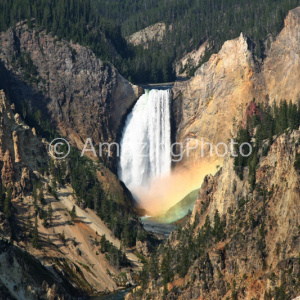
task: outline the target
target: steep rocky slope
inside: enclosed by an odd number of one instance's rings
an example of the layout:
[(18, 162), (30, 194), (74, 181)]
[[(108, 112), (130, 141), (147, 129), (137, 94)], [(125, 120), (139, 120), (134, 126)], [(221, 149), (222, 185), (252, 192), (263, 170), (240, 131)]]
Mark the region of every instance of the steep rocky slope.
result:
[(137, 289), (136, 295), (144, 299), (288, 299), (292, 299), (300, 295), (300, 219), (299, 215), (300, 207), (300, 181), (298, 164), (294, 164), (300, 153), (300, 130), (288, 130), (285, 134), (276, 137), (266, 157), (259, 154), (260, 161), (256, 172), (256, 185), (253, 190), (248, 182), (248, 170), (246, 168), (243, 181), (236, 174), (233, 167), (234, 159), (229, 156), (225, 159), (224, 167), (214, 176), (207, 176), (200, 190), (189, 225), (172, 233), (164, 247), (160, 248), (158, 261), (161, 266), (160, 272), (155, 273), (151, 267), (155, 259), (150, 262), (149, 268), (151, 276), (146, 289)]
[(51, 270), (42, 265), (38, 260), (28, 253), (5, 240), (0, 239), (0, 260), (1, 264), (0, 267), (1, 271), (0, 282), (0, 295), (1, 299), (36, 299), (38, 296), (41, 299), (72, 299), (72, 296), (76, 297), (76, 289), (66, 281), (63, 284), (63, 277), (61, 278), (59, 273), (55, 273), (55, 269)]
[[(173, 107), (175, 133), (177, 142), (185, 142), (187, 138), (208, 141), (215, 145), (220, 142), (226, 142), (236, 131), (237, 126), (243, 117), (248, 104), (255, 97), (258, 101), (274, 102), (283, 99), (297, 101), (300, 91), (300, 70), (299, 66), (300, 44), (300, 7), (290, 11), (285, 21), (284, 28), (272, 43), (264, 61), (257, 61), (249, 49), (251, 41), (242, 34), (237, 39), (225, 42), (219, 53), (212, 56), (209, 61), (201, 66), (196, 72), (193, 78), (185, 82), (176, 82), (173, 91), (174, 96)], [(184, 162), (194, 162), (201, 159), (201, 153), (194, 151)]]
[[(104, 234), (107, 240), (119, 250), (121, 246), (121, 242), (98, 216), (95, 211), (78, 206), (78, 200), (72, 187), (68, 184), (61, 185), (51, 172), (51, 165), (60, 163), (51, 158), (48, 153), (49, 142), (37, 136), (35, 130), (25, 124), (19, 114), (15, 112), (15, 105), (9, 102), (3, 91), (0, 91), (0, 184), (4, 188), (0, 189), (0, 269), (0, 297), (10, 294), (17, 299), (34, 299), (38, 296), (48, 300), (54, 295), (64, 295), (65, 298), (102, 293), (115, 290), (120, 286), (130, 285), (134, 283), (133, 275), (140, 267), (139, 259), (122, 245), (122, 249), (127, 254), (128, 267), (119, 266), (108, 259), (106, 255), (111, 255), (100, 250), (100, 239)], [(76, 216), (71, 217), (71, 211), (74, 206), (76, 210)], [(10, 271), (6, 272), (9, 265)]]

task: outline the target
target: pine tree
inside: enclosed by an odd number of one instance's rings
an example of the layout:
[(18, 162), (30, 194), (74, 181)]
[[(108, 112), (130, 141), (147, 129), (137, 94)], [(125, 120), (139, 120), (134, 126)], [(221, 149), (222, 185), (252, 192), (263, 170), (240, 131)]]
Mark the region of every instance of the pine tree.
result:
[(38, 225), (38, 221), (37, 216), (35, 220), (35, 225), (33, 229), (32, 238), (32, 244), (34, 248), (39, 248), (39, 240)]
[(0, 211), (2, 211), (3, 213), (4, 209), (5, 195), (5, 187), (2, 185), (0, 185)]
[(65, 247), (66, 243), (66, 239), (64, 231), (61, 231), (63, 232), (58, 234), (59, 239), (63, 244)]
[(42, 204), (44, 205), (45, 204), (45, 200), (43, 190), (43, 188), (41, 188), (38, 194), (38, 201)]
[(216, 241), (220, 241), (223, 238), (224, 234), (224, 225), (222, 221), (221, 220), (218, 210), (216, 210), (215, 213), (214, 218), (214, 222), (213, 235), (215, 236), (216, 240)]
[(161, 274), (163, 282), (163, 284), (166, 284), (171, 281), (173, 277), (173, 273), (171, 269), (171, 258), (169, 246), (166, 247), (168, 247), (165, 252), (163, 256), (163, 257), (160, 269), (161, 270)]
[(205, 220), (204, 229), (204, 234), (207, 241), (209, 240), (212, 232), (212, 229), (210, 219), (208, 215), (207, 215)]
[(74, 222), (77, 216), (76, 213), (76, 208), (74, 204), (73, 207), (70, 213), (71, 218), (72, 222)]
[(151, 253), (150, 260), (150, 266), (149, 264), (150, 273), (151, 277), (155, 280), (157, 280), (159, 276), (158, 271), (159, 270), (158, 259), (157, 253), (158, 252), (154, 251)]
[(102, 253), (106, 252), (107, 248), (106, 250), (107, 247), (106, 246), (107, 243), (105, 234), (103, 235), (102, 236), (100, 242), (100, 250)]
[(4, 202), (4, 214), (7, 220), (11, 221), (13, 216), (13, 208), (11, 200), (12, 200), (12, 188), (9, 188), (6, 194)]
[(47, 215), (49, 222), (49, 226), (52, 227), (53, 225), (53, 211), (51, 203), (50, 203), (48, 207), (47, 214)]
[(32, 226), (32, 222), (29, 214), (27, 217), (26, 228), (28, 232), (28, 236), (32, 237), (32, 228), (33, 230)]

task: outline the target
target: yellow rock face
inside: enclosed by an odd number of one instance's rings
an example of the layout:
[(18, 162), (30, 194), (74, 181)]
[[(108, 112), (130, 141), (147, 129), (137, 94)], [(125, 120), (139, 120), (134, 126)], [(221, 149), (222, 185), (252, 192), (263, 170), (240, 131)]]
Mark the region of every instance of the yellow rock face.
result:
[[(272, 43), (264, 61), (256, 61), (248, 47), (247, 38), (242, 34), (236, 39), (225, 42), (219, 53), (212, 56), (209, 61), (201, 66), (196, 72), (194, 77), (185, 82), (176, 82), (173, 91), (173, 110), (176, 126), (176, 142), (185, 143), (188, 138), (196, 139), (200, 143), (202, 139), (215, 145), (221, 142), (227, 143), (230, 138), (234, 136), (237, 128), (244, 117), (246, 109), (253, 98), (260, 102), (278, 102), (282, 99), (296, 101), (300, 93), (300, 69), (299, 65), (300, 45), (300, 6), (290, 12), (285, 21), (285, 25), (282, 31)], [(203, 159), (201, 152), (198, 148), (190, 157), (185, 156), (182, 163), (190, 165)], [(204, 156), (209, 154), (207, 150)]]

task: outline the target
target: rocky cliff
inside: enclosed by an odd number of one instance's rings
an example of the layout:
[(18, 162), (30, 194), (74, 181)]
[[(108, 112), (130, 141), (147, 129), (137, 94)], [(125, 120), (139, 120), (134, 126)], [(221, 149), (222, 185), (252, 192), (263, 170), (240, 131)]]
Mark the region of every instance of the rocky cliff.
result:
[[(152, 41), (154, 41), (161, 42), (164, 36), (167, 29), (167, 28), (166, 24), (162, 22), (159, 22), (155, 24), (147, 27), (131, 35), (127, 38), (128, 42), (135, 46), (139, 46), (140, 45), (144, 47), (144, 48), (148, 48), (148, 44)], [(173, 26), (169, 25), (169, 30), (171, 30)]]
[(8, 71), (6, 76), (10, 87), (10, 96), (18, 105), (25, 101), (31, 110), (40, 109), (43, 118), (49, 118), (53, 127), (64, 136), (67, 136), (73, 145), (81, 150), (87, 137), (92, 138), (96, 145), (100, 142), (113, 142), (117, 141), (125, 116), (141, 93), (141, 89), (131, 84), (122, 77), (112, 65), (107, 64), (96, 58), (95, 54), (89, 48), (61, 40), (36, 27), (29, 30), (26, 24), (22, 23), (0, 34), (0, 60)]
[(66, 281), (62, 284), (63, 280), (54, 269), (51, 271), (41, 264), (39, 260), (35, 258), (27, 252), (17, 247), (5, 240), (0, 239), (0, 260), (1, 264), (0, 267), (1, 271), (0, 282), (0, 295), (1, 299), (36, 299), (37, 297), (43, 299), (74, 299), (78, 294), (76, 296), (76, 289)]
[[(98, 59), (92, 51), (86, 47), (64, 41), (57, 38), (36, 27), (29, 29), (26, 23), (22, 22), (7, 31), (0, 34), (0, 88), (3, 88), (15, 104), (16, 112), (33, 127), (43, 127), (54, 135), (58, 133), (69, 141), (71, 145), (81, 151), (87, 138), (91, 138), (96, 150), (96, 156), (91, 152), (85, 153), (101, 164), (101, 171), (97, 175), (106, 193), (111, 194), (113, 198), (127, 205), (132, 206), (131, 196), (117, 178), (117, 148), (112, 146), (109, 158), (108, 146), (103, 146), (103, 150), (100, 158), (99, 143), (113, 143), (119, 141), (126, 116), (143, 90), (125, 80), (111, 64), (105, 63)], [(40, 137), (45, 132), (38, 132)]]
[(13, 196), (18, 194), (22, 191), (32, 191), (32, 185), (31, 180), (36, 177), (34, 172), (43, 168), (47, 163), (47, 153), (45, 141), (36, 136), (35, 129), (28, 126), (23, 122), (19, 114), (15, 112), (15, 105), (10, 103), (5, 96), (4, 92), (0, 90), (0, 110), (1, 116), (0, 123), (0, 153), (1, 183), (7, 188), (8, 188), (15, 183), (13, 191)]
[(187, 77), (191, 69), (196, 68), (197, 65), (198, 67), (201, 60), (205, 54), (206, 49), (209, 49), (209, 45), (208, 41), (206, 41), (197, 49), (194, 50), (189, 53), (185, 54), (181, 59), (176, 62), (175, 67), (176, 76), (179, 77)]
[[(201, 66), (196, 72), (194, 77), (185, 82), (176, 82), (173, 89), (174, 99), (173, 104), (174, 124), (177, 142), (185, 142), (188, 137), (200, 141), (201, 137), (215, 145), (220, 142), (226, 142), (236, 131), (237, 126), (243, 117), (250, 101), (254, 98), (261, 102), (271, 102), (283, 99), (297, 101), (300, 91), (300, 70), (299, 66), (300, 44), (300, 7), (289, 12), (284, 24), (284, 28), (273, 42), (268, 47), (264, 61), (258, 61), (249, 49), (251, 42), (247, 37), (242, 34), (237, 39), (225, 42), (219, 53), (212, 56), (209, 61)], [(183, 162), (194, 162), (201, 159), (199, 152), (195, 152)]]
[[(288, 130), (285, 134), (276, 137), (266, 157), (259, 154), (259, 163), (256, 173), (256, 184), (253, 190), (249, 184), (246, 170), (243, 181), (237, 176), (233, 167), (234, 158), (227, 156), (223, 168), (214, 176), (209, 175), (205, 179), (200, 190), (189, 224), (184, 229), (180, 229), (172, 233), (164, 247), (158, 249), (159, 257), (156, 262), (161, 265), (160, 272), (155, 273), (149, 265), (150, 278), (146, 289), (137, 289), (136, 294), (145, 299), (195, 299), (292, 299), (299, 295), (300, 265), (299, 251), (300, 247), (299, 215), (300, 207), (300, 185), (299, 168), (297, 163), (300, 150), (300, 130)], [(156, 261), (154, 257), (150, 264)]]

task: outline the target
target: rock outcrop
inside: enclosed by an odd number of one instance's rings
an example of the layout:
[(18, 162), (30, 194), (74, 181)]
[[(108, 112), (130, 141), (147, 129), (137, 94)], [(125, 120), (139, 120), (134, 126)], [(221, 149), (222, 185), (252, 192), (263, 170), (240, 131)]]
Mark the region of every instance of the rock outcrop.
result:
[(196, 50), (194, 50), (189, 53), (185, 54), (180, 60), (176, 62), (175, 67), (176, 76), (179, 77), (185, 77), (187, 76), (189, 71), (197, 66), (199, 66), (199, 64), (205, 53), (206, 49), (209, 49), (209, 45), (208, 41), (207, 41), (200, 45), (200, 47)]
[[(278, 102), (282, 99), (297, 101), (300, 91), (300, 70), (299, 66), (300, 44), (300, 7), (290, 11), (286, 19), (284, 28), (273, 42), (266, 54), (267, 56), (263, 62), (256, 60), (248, 46), (249, 40), (242, 33), (238, 39), (225, 42), (219, 53), (211, 56), (210, 60), (197, 70), (194, 77), (185, 82), (176, 82), (173, 89), (173, 112), (176, 137), (176, 141), (185, 143), (187, 138), (195, 139), (200, 142), (202, 137), (205, 142), (209, 142), (215, 145), (221, 142), (227, 142), (235, 133), (240, 122), (243, 118), (250, 102), (254, 97), (259, 102)], [(202, 158), (198, 152), (194, 155), (184, 159), (183, 163), (192, 163)]]
[[(293, 131), (278, 137), (272, 145), (267, 156), (261, 159), (256, 175), (257, 187), (252, 191), (246, 179), (242, 181), (237, 177), (232, 167), (233, 159), (228, 157), (221, 172), (212, 178), (207, 178), (212, 185), (204, 183), (200, 191), (201, 197), (197, 200), (192, 216), (202, 215), (198, 226), (203, 225), (205, 213), (213, 220), (216, 209), (226, 220), (227, 228), (234, 228), (234, 233), (223, 249), (224, 265), (224, 279), (229, 279), (232, 275), (236, 280), (238, 294), (244, 288), (244, 299), (267, 296), (271, 290), (276, 290), (275, 286), (283, 285), (287, 294), (296, 296), (300, 291), (293, 287), (291, 278), (299, 276), (299, 224), (300, 197), (299, 190), (300, 186), (299, 173), (294, 167), (296, 153), (300, 152), (299, 140), (300, 136), (300, 131)], [(215, 275), (220, 261), (218, 251), (212, 249), (209, 255)], [(216, 287), (221, 292), (217, 284), (217, 275), (213, 280)], [(201, 211), (203, 204), (208, 208)], [(192, 224), (196, 218), (191, 218)], [(262, 246), (260, 239), (264, 239)]]
[[(199, 144), (202, 137), (205, 142), (209, 142), (215, 145), (220, 142), (226, 142), (234, 134), (233, 119), (236, 118), (239, 122), (239, 116), (244, 116), (245, 111), (254, 95), (258, 97), (262, 92), (261, 88), (258, 91), (259, 84), (257, 79), (259, 72), (251, 53), (248, 49), (247, 39), (242, 33), (239, 38), (234, 40), (225, 42), (219, 53), (212, 56), (209, 61), (201, 66), (196, 72), (194, 77), (190, 80), (186, 82), (176, 82), (173, 89), (174, 99), (173, 108), (176, 125), (176, 142), (185, 143), (187, 138), (198, 140)], [(199, 151), (191, 158), (195, 161), (201, 160)], [(190, 161), (191, 157), (185, 159)]]
[[(16, 107), (15, 117), (16, 121), (22, 119), (35, 120), (37, 128), (42, 122), (50, 130), (57, 132), (68, 140), (72, 146), (82, 150), (87, 138), (91, 139), (96, 150), (96, 158), (92, 152), (84, 153), (100, 163), (102, 175), (98, 176), (107, 194), (114, 194), (114, 198), (128, 206), (133, 206), (131, 196), (117, 178), (117, 147), (111, 146), (111, 152), (108, 154), (108, 147), (104, 145), (100, 156), (99, 143), (113, 143), (119, 141), (126, 116), (143, 90), (124, 79), (112, 65), (102, 62), (89, 48), (61, 40), (38, 28), (30, 29), (22, 22), (0, 34), (0, 87), (4, 88)], [(32, 162), (32, 157), (24, 157), (24, 153), (30, 153), (30, 149), (40, 150), (29, 144), (24, 146), (19, 128), (12, 135), (13, 146), (9, 148), (12, 161), (21, 164), (28, 160)], [(26, 147), (26, 152), (17, 150), (21, 147)], [(23, 172), (19, 170), (17, 182)], [(34, 129), (29, 135), (36, 134)], [(90, 150), (90, 143), (86, 146)]]
[[(148, 48), (148, 44), (152, 41), (154, 40), (158, 42), (161, 42), (164, 36), (167, 29), (166, 24), (162, 22), (159, 22), (155, 24), (147, 27), (131, 35), (127, 38), (128, 42), (134, 45), (135, 46), (141, 45), (145, 48)], [(169, 30), (171, 30), (173, 26), (169, 25)]]

